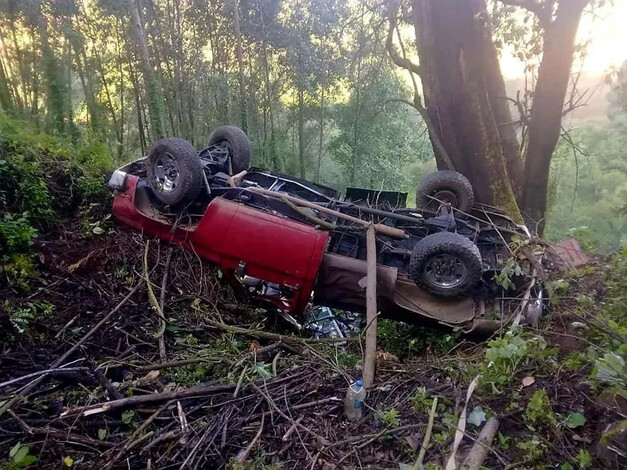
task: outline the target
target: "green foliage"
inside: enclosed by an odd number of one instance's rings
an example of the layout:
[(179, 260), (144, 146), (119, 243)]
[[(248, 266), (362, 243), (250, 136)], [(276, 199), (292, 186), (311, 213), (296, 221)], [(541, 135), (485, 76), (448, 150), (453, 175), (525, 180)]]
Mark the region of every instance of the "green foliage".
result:
[(535, 336), (516, 328), (511, 328), (502, 337), (489, 341), (486, 353), (486, 360), (481, 371), (483, 384), (490, 384), (497, 387), (507, 385), (522, 367), (533, 363), (537, 364), (549, 357), (554, 352), (547, 349), (546, 341), (540, 336)]
[(546, 236), (550, 241), (557, 241), (571, 237), (577, 238), (584, 250), (596, 252), (611, 252), (619, 249), (627, 231), (627, 204), (627, 160), (624, 149), (627, 144), (627, 116), (621, 111), (610, 124), (602, 127), (589, 124), (571, 131), (570, 136), (575, 147), (565, 139), (560, 143), (556, 151), (552, 162), (549, 201), (549, 211)]
[(65, 217), (75, 215), (89, 204), (97, 201), (103, 204), (106, 175), (111, 166), (111, 160), (105, 146), (92, 140), (81, 140), (75, 143), (35, 132), (25, 123), (9, 119), (0, 112), (0, 205), (0, 264), (8, 275), (9, 282), (23, 288), (27, 287), (27, 278), (34, 273), (31, 252), (32, 242), (38, 231), (47, 229), (56, 221)]
[(603, 384), (612, 386), (625, 387), (627, 386), (627, 368), (625, 364), (625, 360), (620, 356), (612, 352), (607, 352), (603, 357), (596, 360), (592, 373), (592, 378), (597, 381)]
[(21, 334), (26, 331), (33, 320), (38, 319), (51, 314), (54, 310), (54, 305), (47, 302), (37, 301), (27, 302), (25, 306), (19, 307), (13, 306), (8, 300), (3, 303), (3, 309), (8, 315), (10, 322), (17, 332)]
[(417, 387), (415, 392), (411, 399), (411, 403), (413, 408), (416, 412), (423, 413), (429, 413), (433, 403), (433, 399), (429, 398), (429, 395), (425, 387)]
[(508, 290), (513, 288), (516, 286), (512, 280), (513, 277), (522, 275), (523, 273), (522, 267), (518, 264), (516, 260), (512, 258), (508, 258), (505, 260), (499, 260), (499, 271), (496, 272), (493, 277), (494, 281), (502, 287), (503, 289)]
[(193, 364), (180, 366), (175, 369), (170, 370), (163, 373), (163, 376), (166, 380), (171, 381), (183, 386), (190, 385), (196, 385), (206, 381), (210, 376), (212, 369), (202, 362), (197, 364)]
[(14, 470), (21, 469), (29, 467), (37, 462), (38, 460), (36, 456), (30, 454), (30, 449), (28, 445), (18, 443), (10, 449), (9, 454), (9, 461), (1, 467), (4, 470)]
[(586, 420), (585, 416), (581, 413), (577, 412), (573, 413), (571, 413), (566, 420), (564, 424), (569, 428), (573, 429), (584, 426)]
[(516, 444), (516, 448), (521, 451), (526, 461), (532, 462), (541, 458), (545, 455), (547, 449), (545, 445), (537, 436), (533, 435), (531, 439), (525, 441), (520, 439)]
[(429, 352), (437, 355), (441, 355), (449, 351), (456, 343), (461, 333), (457, 332), (445, 334), (428, 328), (411, 325), (386, 319), (380, 319), (378, 322), (377, 332), (378, 340), (384, 350), (396, 356), (402, 360), (408, 359), (422, 353)]
[(580, 450), (576, 457), (575, 456), (579, 470), (584, 470), (590, 468), (593, 462), (593, 458), (591, 454), (586, 450), (580, 449)]
[(400, 413), (396, 408), (392, 408), (384, 412), (380, 412), (382, 411), (377, 412), (377, 419), (383, 422), (384, 425), (388, 427), (396, 427), (400, 426)]
[(133, 410), (126, 410), (122, 412), (121, 417), (121, 421), (125, 424), (130, 424), (133, 420), (135, 413)]
[(0, 222), (0, 246), (1, 262), (5, 262), (9, 261), (14, 253), (23, 253), (28, 252), (37, 233), (37, 231), (28, 223), (28, 213), (26, 212), (19, 216), (13, 214), (7, 213)]
[(500, 432), (497, 435), (497, 443), (498, 447), (502, 450), (509, 450), (511, 443), (511, 437), (507, 436), (506, 436)]
[(531, 424), (556, 426), (556, 419), (551, 407), (550, 402), (545, 390), (541, 389), (535, 391), (527, 406), (523, 416), (526, 422)]

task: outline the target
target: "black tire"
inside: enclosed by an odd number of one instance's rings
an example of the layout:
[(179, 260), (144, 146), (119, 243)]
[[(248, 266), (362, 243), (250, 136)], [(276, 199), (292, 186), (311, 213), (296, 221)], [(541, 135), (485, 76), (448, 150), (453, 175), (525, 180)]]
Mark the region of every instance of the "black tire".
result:
[(251, 165), (251, 149), (250, 142), (243, 130), (235, 126), (226, 125), (217, 128), (212, 131), (209, 137), (208, 146), (219, 144), (226, 145), (229, 149), (231, 157), (230, 166), (230, 171), (232, 175), (236, 174), (249, 169)]
[(472, 186), (467, 178), (460, 173), (450, 170), (442, 170), (427, 175), (420, 183), (417, 191), (416, 198), (417, 207), (436, 210), (440, 206), (439, 200), (451, 203), (452, 206), (460, 211), (467, 212), (471, 209), (474, 203), (474, 194)]
[[(184, 139), (176, 138), (167, 138), (156, 141), (149, 152), (147, 159), (147, 174), (150, 185), (156, 197), (162, 202), (168, 205), (188, 204), (194, 201), (198, 195), (203, 182), (202, 167), (196, 151), (192, 145)], [(178, 177), (171, 176), (176, 173)]]
[(436, 295), (444, 297), (456, 297), (468, 294), (480, 281), (482, 274), (482, 262), (481, 255), (477, 246), (467, 238), (456, 233), (446, 232), (439, 232), (427, 236), (416, 244), (411, 255), (409, 271), (413, 281), (419, 286)]

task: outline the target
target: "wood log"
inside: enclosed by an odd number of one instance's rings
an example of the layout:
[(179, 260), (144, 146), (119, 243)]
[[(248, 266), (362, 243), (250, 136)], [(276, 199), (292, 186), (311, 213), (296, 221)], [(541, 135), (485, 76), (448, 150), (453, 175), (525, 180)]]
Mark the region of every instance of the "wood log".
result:
[(287, 195), (261, 188), (251, 187), (245, 189), (247, 189), (253, 192), (267, 196), (283, 199), (287, 200), (299, 206), (308, 207), (315, 210), (344, 219), (362, 226), (367, 229), (371, 224), (377, 232), (395, 238), (404, 239), (409, 237), (404, 230), (399, 229), (381, 224), (373, 224), (370, 222), (320, 205), (294, 196)]
[(377, 328), (377, 293), (376, 286), (377, 278), (376, 239), (375, 228), (372, 223), (366, 230), (367, 252), (367, 285), (366, 290), (367, 312), (367, 325), (365, 333), (365, 349), (363, 365), (363, 382), (366, 389), (372, 388), (375, 374), (376, 358)]

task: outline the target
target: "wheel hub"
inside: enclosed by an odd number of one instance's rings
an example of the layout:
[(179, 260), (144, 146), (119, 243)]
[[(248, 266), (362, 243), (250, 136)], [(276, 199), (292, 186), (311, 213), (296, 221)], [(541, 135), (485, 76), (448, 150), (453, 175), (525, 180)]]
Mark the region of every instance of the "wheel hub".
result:
[(157, 183), (157, 187), (163, 192), (169, 193), (174, 191), (178, 187), (180, 176), (180, 170), (178, 162), (171, 154), (166, 152), (158, 156), (155, 162), (155, 182)]
[(453, 288), (462, 284), (466, 279), (468, 275), (467, 269), (463, 262), (456, 255), (450, 254), (439, 254), (429, 259), (424, 268), (424, 276), (425, 280), (436, 287), (447, 288)]
[(453, 207), (457, 207), (458, 201), (456, 194), (454, 192), (447, 190), (441, 190), (437, 192), (432, 196), (436, 201), (434, 202), (443, 203), (450, 203)]

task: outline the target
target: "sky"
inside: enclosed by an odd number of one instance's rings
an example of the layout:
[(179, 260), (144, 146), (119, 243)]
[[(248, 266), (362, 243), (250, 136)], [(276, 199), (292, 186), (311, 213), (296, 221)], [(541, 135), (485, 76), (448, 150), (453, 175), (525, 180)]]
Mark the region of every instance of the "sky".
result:
[[(614, 5), (605, 7), (597, 13), (596, 17), (589, 11), (585, 12), (578, 31), (578, 39), (581, 43), (590, 37), (591, 41), (588, 50), (588, 55), (582, 69), (585, 74), (594, 77), (601, 77), (613, 67), (619, 67), (627, 58), (627, 0), (614, 0)], [(523, 64), (514, 57), (504, 55), (501, 59), (502, 70), (505, 78), (511, 79), (523, 76)]]

